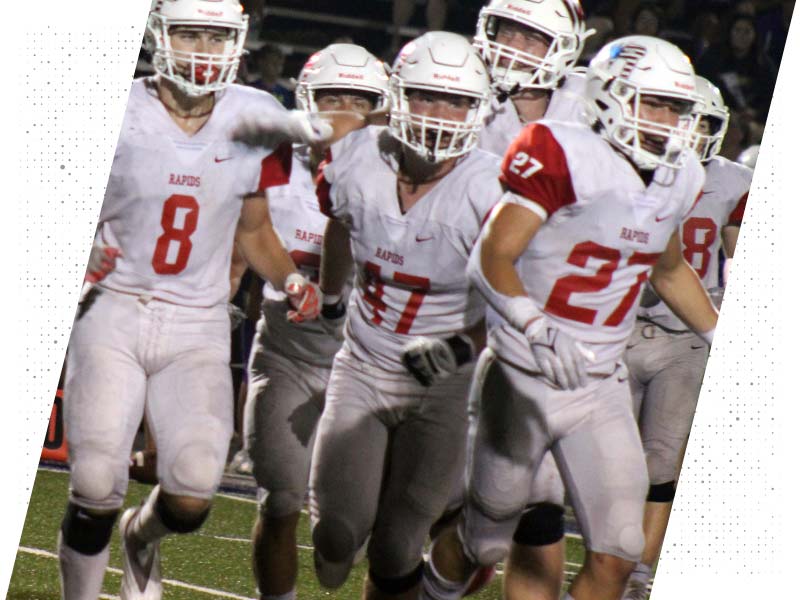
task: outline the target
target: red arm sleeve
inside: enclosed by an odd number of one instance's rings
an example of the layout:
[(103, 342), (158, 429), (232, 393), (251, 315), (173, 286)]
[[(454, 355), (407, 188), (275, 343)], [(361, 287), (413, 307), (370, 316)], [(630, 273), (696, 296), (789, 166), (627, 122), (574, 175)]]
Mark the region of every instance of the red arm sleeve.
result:
[(511, 191), (536, 203), (546, 210), (549, 215), (563, 207), (576, 202), (576, 198), (572, 183), (572, 179), (563, 149), (548, 127), (535, 123), (526, 127), (510, 145), (505, 155), (501, 169), (500, 181)]

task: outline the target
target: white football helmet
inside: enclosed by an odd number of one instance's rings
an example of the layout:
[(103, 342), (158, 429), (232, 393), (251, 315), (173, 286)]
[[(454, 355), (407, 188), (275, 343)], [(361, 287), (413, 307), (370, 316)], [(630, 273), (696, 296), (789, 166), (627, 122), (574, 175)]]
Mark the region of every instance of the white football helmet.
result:
[[(148, 18), (145, 41), (152, 58), (153, 67), (160, 76), (175, 83), (182, 91), (191, 96), (198, 96), (221, 90), (235, 80), (246, 37), (248, 18), (238, 0), (153, 0)], [(171, 28), (176, 26), (191, 26), (201, 28), (221, 28), (229, 31), (229, 36), (222, 54), (180, 52), (172, 49), (169, 34)]]
[(344, 44), (333, 44), (311, 55), (299, 74), (295, 94), (297, 106), (303, 111), (318, 112), (314, 91), (321, 89), (349, 89), (372, 93), (377, 96), (376, 108), (384, 108), (388, 102), (388, 85), (389, 79), (386, 66), (379, 60), (359, 45)]
[[(520, 89), (553, 89), (559, 82), (575, 65), (583, 49), (585, 41), (595, 30), (586, 31), (583, 10), (578, 0), (492, 0), (480, 12), (474, 41), (489, 69), (493, 84), (498, 90), (508, 93)], [(541, 57), (495, 42), (499, 19), (512, 21), (546, 35), (552, 41), (545, 55)]]
[[(696, 92), (694, 70), (689, 60), (681, 50), (669, 42), (649, 36), (628, 36), (606, 44), (590, 63), (587, 74), (586, 94), (591, 114), (604, 138), (626, 155), (641, 169), (653, 169), (657, 167), (679, 168), (685, 163), (686, 151), (691, 147), (698, 117), (694, 110), (702, 99)], [(687, 103), (687, 112), (680, 116), (677, 126), (672, 127), (642, 118), (640, 114), (641, 98), (646, 95), (672, 99)], [(664, 149), (659, 153), (646, 149), (639, 134), (666, 138)]]
[(696, 89), (702, 100), (696, 111), (700, 119), (708, 119), (711, 134), (705, 134), (695, 131), (695, 138), (694, 147), (697, 152), (701, 162), (706, 162), (719, 153), (729, 124), (730, 114), (719, 89), (708, 80), (700, 76), (696, 76)]
[[(477, 145), (479, 133), (490, 104), (491, 90), (488, 72), (476, 49), (463, 37), (457, 34), (439, 31), (429, 32), (405, 45), (401, 50), (393, 66), (389, 87), (390, 109), (389, 130), (394, 137), (431, 162), (435, 163), (466, 154)], [(449, 120), (417, 115), (410, 111), (407, 93), (411, 90), (424, 90), (467, 97), (473, 102), (464, 121)], [(433, 147), (429, 148), (427, 142), (435, 135)]]

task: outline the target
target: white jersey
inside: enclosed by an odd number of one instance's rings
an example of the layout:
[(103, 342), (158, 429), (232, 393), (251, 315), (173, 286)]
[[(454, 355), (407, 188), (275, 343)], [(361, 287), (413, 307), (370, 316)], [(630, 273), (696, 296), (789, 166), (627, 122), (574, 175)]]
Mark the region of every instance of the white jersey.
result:
[(467, 260), (485, 218), (502, 193), (498, 178), (500, 159), (477, 149), (459, 160), (456, 166), (406, 213), (401, 212), (397, 191), (397, 160), (401, 147), (385, 128), (369, 127), (346, 137), (332, 148), (333, 161), (325, 166), (318, 190), (321, 209), (349, 229), (356, 272), (356, 287), (350, 297), (345, 344), (356, 358), (390, 371), (405, 372), (401, 359), (403, 345), (413, 336), (445, 337), (475, 325), (484, 317), (485, 305), (477, 291), (470, 287), (466, 275)]
[(122, 255), (116, 262), (116, 268), (99, 285), (122, 292), (150, 296), (186, 306), (209, 306), (226, 302), (229, 292), (229, 271), (234, 235), (244, 197), (262, 189), (262, 162), (270, 150), (248, 148), (230, 141), (230, 132), (245, 111), (284, 112), (284, 108), (268, 93), (238, 85), (231, 85), (217, 95), (213, 112), (204, 126), (191, 137), (179, 128), (157, 96), (152, 79), (136, 79), (132, 85), (100, 215), (101, 235), (106, 243), (120, 248)]
[[(275, 172), (283, 172), (286, 178), (267, 185), (267, 189), (272, 223), (282, 242), (300, 272), (315, 283), (319, 281), (319, 274), (322, 242), (328, 218), (320, 212), (306, 146), (284, 143), (267, 160), (276, 162)], [(263, 289), (264, 302), (262, 306), (266, 320), (267, 334), (265, 338), (267, 348), (288, 357), (298, 359), (316, 366), (330, 367), (334, 356), (341, 344), (323, 329), (318, 319), (297, 324), (288, 322), (285, 316), (289, 307), (286, 296), (282, 290), (275, 290), (270, 282), (266, 282)], [(344, 293), (350, 293), (349, 284)]]
[[(706, 289), (719, 287), (719, 252), (721, 244), (721, 230), (727, 226), (740, 226), (743, 217), (753, 172), (747, 167), (716, 155), (705, 165), (706, 177), (701, 196), (687, 218), (681, 225), (681, 239), (684, 258), (697, 272)], [(675, 331), (688, 331), (687, 327), (661, 300), (653, 306), (639, 309), (639, 316)]]
[[(499, 102), (496, 96), (491, 101), (490, 112), (484, 122), (484, 127), (480, 132), (478, 147), (491, 153), (502, 157), (510, 145), (526, 125), (521, 119), (511, 98), (506, 98), (503, 102)], [(572, 72), (566, 76), (562, 85), (553, 91), (543, 118), (554, 120), (576, 122), (583, 122), (586, 109), (586, 103), (583, 92), (585, 87), (585, 75), (579, 72)]]
[[(681, 170), (656, 169), (652, 183), (647, 187), (629, 161), (586, 125), (549, 121), (540, 121), (527, 127), (509, 149), (503, 163), (501, 179), (510, 191), (502, 201), (530, 208), (545, 220), (517, 262), (516, 267), (528, 294), (557, 326), (591, 349), (597, 358), (589, 372), (609, 373), (621, 358), (634, 325), (641, 289), (673, 233), (692, 207), (702, 187), (704, 175), (702, 167), (693, 152)], [(494, 314), (490, 318), (490, 344), (501, 357), (524, 369), (536, 370), (526, 338)]]

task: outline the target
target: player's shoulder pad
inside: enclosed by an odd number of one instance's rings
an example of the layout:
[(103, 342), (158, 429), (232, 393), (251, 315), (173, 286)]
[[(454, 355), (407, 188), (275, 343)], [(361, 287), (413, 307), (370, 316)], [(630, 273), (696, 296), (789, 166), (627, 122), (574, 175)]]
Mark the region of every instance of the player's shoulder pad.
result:
[(382, 144), (386, 143), (384, 137), (388, 135), (388, 129), (384, 126), (369, 126), (349, 133), (330, 147), (327, 155), (324, 171), (326, 178), (331, 182), (336, 178), (353, 171), (352, 167), (354, 167), (371, 155), (378, 156)]
[(558, 121), (540, 120), (526, 126), (519, 135), (510, 145), (503, 159), (500, 178), (509, 190), (538, 204), (550, 215), (562, 207), (576, 202), (576, 194), (573, 186), (572, 163), (579, 160), (582, 153), (602, 156), (595, 145), (600, 138), (585, 125)]
[(257, 110), (271, 110), (281, 112), (285, 112), (288, 110), (271, 94), (265, 91), (253, 87), (240, 84), (231, 84), (224, 89), (220, 94), (217, 101), (223, 101), (227, 98), (231, 100), (238, 106), (244, 106), (248, 111)]
[(731, 182), (735, 181), (749, 188), (754, 172), (751, 168), (747, 166), (718, 155), (713, 157), (707, 162), (706, 167), (707, 171), (717, 170), (722, 173), (722, 180)]

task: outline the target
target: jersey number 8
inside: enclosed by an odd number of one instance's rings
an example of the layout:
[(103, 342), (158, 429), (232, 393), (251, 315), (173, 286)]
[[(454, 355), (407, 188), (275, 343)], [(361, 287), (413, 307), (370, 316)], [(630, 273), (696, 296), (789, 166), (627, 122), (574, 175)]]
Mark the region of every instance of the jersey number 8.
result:
[[(151, 263), (155, 272), (161, 275), (175, 275), (184, 270), (187, 265), (192, 246), (190, 237), (197, 228), (199, 212), (199, 206), (197, 200), (192, 196), (176, 194), (169, 197), (164, 204), (161, 220), (163, 233), (157, 240), (155, 249)], [(180, 209), (182, 218), (182, 226), (178, 227), (178, 215)], [(170, 257), (170, 250), (174, 248), (178, 249)]]

